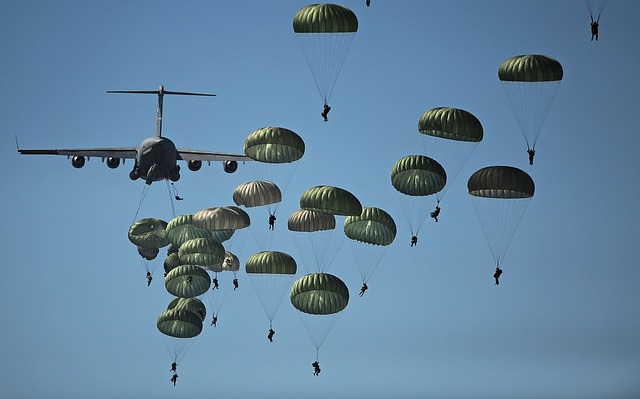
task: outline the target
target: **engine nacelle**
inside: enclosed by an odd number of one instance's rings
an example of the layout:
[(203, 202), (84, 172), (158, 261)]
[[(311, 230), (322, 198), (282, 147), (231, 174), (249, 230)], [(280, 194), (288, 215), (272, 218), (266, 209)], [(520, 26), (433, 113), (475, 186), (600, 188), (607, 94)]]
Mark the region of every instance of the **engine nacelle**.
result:
[(85, 164), (85, 157), (83, 156), (76, 156), (78, 155), (71, 157), (72, 166), (75, 168), (82, 168)]
[(120, 158), (108, 157), (106, 161), (107, 166), (112, 169), (113, 169), (117, 168), (120, 164), (121, 163)]
[(227, 173), (233, 173), (237, 170), (238, 166), (238, 165), (237, 161), (225, 161), (223, 164), (224, 171)]
[(189, 170), (194, 171), (194, 172), (200, 170), (202, 166), (202, 161), (198, 160), (192, 160), (188, 161), (188, 166)]

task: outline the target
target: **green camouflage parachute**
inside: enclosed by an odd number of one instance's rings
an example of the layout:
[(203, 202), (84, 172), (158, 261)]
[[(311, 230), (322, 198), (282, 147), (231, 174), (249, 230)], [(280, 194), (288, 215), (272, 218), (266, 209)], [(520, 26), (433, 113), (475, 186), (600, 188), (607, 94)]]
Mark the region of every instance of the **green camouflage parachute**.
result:
[(350, 216), (346, 218), (344, 225), (344, 232), (348, 238), (368, 244), (383, 246), (389, 245), (394, 241), (396, 234), (396, 225), (392, 217), (382, 209), (374, 207), (365, 207), (360, 216)]
[(290, 163), (296, 161), (302, 157), (305, 150), (305, 146), (304, 142), (300, 136), (294, 132), (288, 129), (280, 127), (265, 127), (256, 130), (247, 137), (244, 144), (244, 149), (245, 155), (259, 162), (268, 163)]
[(175, 298), (168, 304), (167, 310), (176, 309), (184, 309), (188, 310), (197, 315), (203, 320), (206, 318), (206, 310), (205, 306), (199, 299), (195, 298)]
[(333, 275), (325, 273), (313, 273), (301, 277), (293, 284), (290, 294), (291, 303), (295, 308), (304, 313), (316, 315), (325, 315), (337, 313), (346, 308), (349, 298), (349, 292), (347, 286), (337, 277)]
[(478, 142), (482, 140), (483, 136), (483, 128), (479, 120), (472, 114), (464, 110), (448, 107), (437, 107), (426, 111), (419, 120), (418, 125), (418, 131), (422, 134), (445, 139), (457, 141)]
[(362, 206), (359, 200), (352, 194), (348, 191), (337, 187), (329, 186), (315, 186), (305, 191), (300, 198), (300, 208), (303, 209), (328, 213), (334, 215), (353, 216), (360, 215), (362, 211)]
[(225, 253), (224, 247), (218, 242), (211, 238), (194, 238), (184, 243), (180, 248), (178, 253), (181, 264), (197, 265), (206, 268), (220, 263), (224, 259)]
[(145, 248), (160, 248), (168, 245), (169, 243), (166, 233), (167, 222), (154, 218), (145, 218), (134, 223), (130, 228), (128, 233), (128, 237), (131, 242), (136, 245)]
[(235, 189), (233, 193), (233, 199), (236, 205), (241, 205), (247, 207), (254, 207), (272, 204), (281, 202), (282, 198), (282, 195), (280, 190), (276, 184), (270, 181), (260, 180), (262, 181), (254, 181), (242, 184)]
[(215, 231), (226, 230), (236, 230), (244, 228), (250, 225), (250, 219), (248, 214), (243, 210), (234, 206), (228, 206), (226, 207), (207, 208), (196, 212), (193, 216), (193, 225), (199, 228)]
[(468, 191), (470, 195), (478, 197), (506, 199), (528, 198), (533, 196), (535, 191), (535, 186), (531, 177), (525, 172), (517, 168), (508, 166), (492, 166), (483, 168), (475, 172), (468, 180)]
[(202, 320), (200, 316), (184, 308), (174, 308), (163, 312), (157, 319), (157, 327), (160, 332), (168, 336), (176, 338), (192, 338), (200, 334), (202, 330)]
[(391, 181), (394, 188), (404, 194), (411, 196), (426, 196), (434, 194), (443, 189), (446, 183), (446, 174), (444, 169), (437, 161), (422, 155), (413, 155), (404, 157), (397, 161), (392, 170), (391, 177)]
[(247, 274), (295, 274), (297, 271), (297, 265), (293, 257), (286, 253), (277, 251), (264, 251), (253, 254), (246, 262), (245, 269)]
[(206, 293), (212, 283), (209, 275), (206, 270), (198, 266), (192, 265), (182, 265), (176, 267), (169, 272), (165, 278), (165, 286), (168, 292), (177, 297), (187, 298), (188, 297), (196, 297)]

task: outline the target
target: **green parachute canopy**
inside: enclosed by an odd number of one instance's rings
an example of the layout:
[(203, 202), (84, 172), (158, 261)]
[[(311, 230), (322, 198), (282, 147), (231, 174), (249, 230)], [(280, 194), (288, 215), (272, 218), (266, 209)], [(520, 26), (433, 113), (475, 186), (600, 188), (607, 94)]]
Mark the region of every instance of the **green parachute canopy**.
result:
[(464, 110), (450, 107), (438, 107), (427, 110), (420, 118), (418, 124), (418, 131), (423, 134), (445, 139), (457, 141), (478, 142), (483, 139), (483, 128), (479, 120), (472, 114)]
[(304, 7), (298, 11), (293, 20), (293, 29), (295, 33), (337, 33), (356, 32), (358, 28), (358, 21), (356, 16), (349, 8), (334, 4), (313, 4)]
[(169, 273), (174, 268), (183, 264), (180, 260), (178, 253), (179, 252), (173, 252), (168, 254), (164, 261), (163, 265), (165, 272), (165, 274)]
[(165, 278), (165, 287), (169, 293), (177, 297), (187, 298), (188, 297), (197, 297), (207, 292), (211, 284), (211, 280), (209, 275), (206, 270), (198, 266), (192, 265), (182, 265), (176, 267), (169, 272)]
[(508, 59), (499, 66), (498, 75), (519, 124), (527, 145), (527, 149), (534, 149), (545, 120), (563, 76), (563, 69), (560, 63), (552, 57), (541, 55), (520, 55)]
[(166, 233), (167, 222), (156, 218), (144, 218), (134, 223), (130, 228), (128, 233), (128, 237), (131, 242), (137, 246), (145, 248), (160, 248), (168, 245), (169, 243)]
[(264, 127), (253, 132), (245, 139), (244, 148), (245, 155), (259, 162), (268, 163), (290, 163), (296, 161), (302, 157), (305, 150), (305, 146), (304, 142), (300, 136), (294, 132), (288, 129), (280, 127)]
[(233, 206), (229, 206), (225, 207), (206, 208), (197, 212), (193, 215), (193, 223), (196, 227), (214, 231), (227, 230), (236, 230), (244, 228), (250, 225), (250, 217), (245, 211), (240, 208)]
[(520, 55), (509, 58), (500, 65), (498, 72), (499, 79), (502, 81), (521, 82), (543, 82), (560, 81), (563, 77), (563, 69), (560, 63), (554, 58), (544, 55)]
[(197, 315), (203, 320), (206, 318), (206, 308), (204, 304), (200, 300), (196, 298), (178, 298), (173, 299), (169, 304), (166, 310), (177, 309), (184, 309), (188, 310)]
[(200, 334), (202, 330), (202, 320), (200, 316), (185, 308), (175, 308), (162, 312), (157, 319), (157, 327), (160, 332), (168, 336), (178, 338), (192, 338)]
[(303, 7), (293, 18), (293, 28), (311, 71), (319, 93), (325, 104), (329, 101), (341, 70), (349, 51), (351, 43), (356, 34), (358, 27), (358, 21), (356, 16), (352, 11), (345, 7), (333, 4), (314, 4)]
[(365, 207), (360, 216), (350, 216), (346, 218), (344, 225), (344, 232), (350, 239), (362, 242), (368, 244), (384, 246), (391, 244), (394, 240), (396, 235), (396, 225), (392, 217), (382, 209), (374, 207)]
[(335, 229), (336, 225), (335, 217), (331, 214), (312, 210), (301, 209), (293, 212), (288, 219), (288, 228), (290, 231), (301, 232), (312, 232), (330, 230)]
[(180, 248), (178, 253), (181, 264), (185, 264), (201, 266), (206, 268), (218, 264), (223, 261), (225, 254), (225, 250), (222, 244), (211, 238), (195, 238), (185, 242)]
[(205, 229), (199, 228), (193, 225), (193, 215), (189, 214), (187, 215), (181, 215), (176, 217), (169, 221), (166, 230), (166, 234), (168, 239), (171, 244), (178, 248), (187, 241), (194, 238), (211, 238), (211, 232)]
[(233, 199), (236, 205), (241, 205), (247, 207), (253, 207), (267, 205), (281, 202), (282, 198), (282, 193), (278, 186), (274, 183), (270, 181), (261, 180), (259, 181), (253, 181), (242, 184), (235, 189), (233, 193)]
[(347, 286), (337, 277), (333, 275), (325, 273), (315, 273), (305, 275), (294, 282), (290, 292), (290, 297), (292, 305), (298, 310), (304, 313), (315, 315), (325, 315), (334, 314), (339, 312), (346, 308), (349, 298), (349, 292)]
[(359, 200), (352, 194), (348, 191), (337, 187), (329, 186), (315, 186), (305, 191), (300, 198), (300, 208), (303, 209), (328, 213), (334, 215), (353, 216), (360, 215), (362, 211), (362, 206)]
[(396, 162), (392, 170), (391, 177), (392, 184), (395, 189), (404, 194), (411, 196), (426, 196), (434, 194), (442, 190), (446, 183), (446, 173), (442, 166), (436, 161), (428, 157), (421, 155), (411, 155), (402, 158)]
[(263, 251), (254, 254), (246, 261), (245, 268), (247, 274), (289, 274), (294, 275), (297, 271), (297, 265), (293, 257), (286, 253), (277, 251)]
[(535, 187), (533, 180), (527, 173), (517, 168), (508, 166), (489, 166), (481, 169), (475, 172), (468, 180), (468, 191), (470, 195), (478, 197), (505, 199), (530, 198), (534, 195)]

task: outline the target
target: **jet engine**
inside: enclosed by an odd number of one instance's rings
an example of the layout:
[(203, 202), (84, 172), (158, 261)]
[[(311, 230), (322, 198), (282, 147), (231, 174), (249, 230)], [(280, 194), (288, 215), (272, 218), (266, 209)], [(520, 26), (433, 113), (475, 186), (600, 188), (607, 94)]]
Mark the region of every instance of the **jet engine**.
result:
[(238, 166), (238, 165), (237, 161), (225, 161), (223, 164), (224, 171), (227, 173), (233, 173), (237, 170)]
[(120, 164), (120, 158), (108, 157), (106, 161), (106, 163), (109, 168), (113, 169), (117, 168)]
[(71, 158), (72, 166), (75, 168), (82, 168), (85, 164), (85, 157), (76, 155)]
[(199, 171), (202, 166), (202, 161), (198, 160), (191, 160), (189, 161), (188, 162), (188, 166), (189, 170), (194, 171)]

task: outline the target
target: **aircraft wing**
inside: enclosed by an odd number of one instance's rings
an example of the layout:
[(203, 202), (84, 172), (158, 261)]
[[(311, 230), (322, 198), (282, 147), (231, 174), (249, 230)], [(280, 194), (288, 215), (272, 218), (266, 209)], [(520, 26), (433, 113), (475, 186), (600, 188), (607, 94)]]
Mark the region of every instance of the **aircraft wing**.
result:
[(214, 152), (198, 150), (181, 149), (177, 149), (178, 155), (179, 160), (189, 161), (194, 160), (210, 162), (211, 161), (238, 161), (240, 162), (251, 161), (253, 160), (245, 155)]
[(28, 155), (63, 155), (68, 157), (77, 156), (81, 156), (89, 158), (91, 157), (106, 158), (110, 157), (114, 158), (129, 159), (136, 159), (137, 151), (136, 147), (115, 147), (113, 148), (88, 148), (66, 149), (24, 149), (18, 148), (18, 153)]

